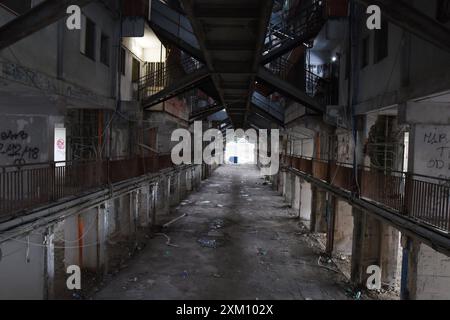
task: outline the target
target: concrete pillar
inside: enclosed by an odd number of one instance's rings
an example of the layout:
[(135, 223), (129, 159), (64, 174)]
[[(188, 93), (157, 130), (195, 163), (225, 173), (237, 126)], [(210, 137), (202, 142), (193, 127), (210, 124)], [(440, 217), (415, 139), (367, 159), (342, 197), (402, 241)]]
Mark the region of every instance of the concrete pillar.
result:
[(365, 285), (368, 276), (366, 272), (368, 266), (375, 265), (381, 267), (381, 279), (382, 285), (394, 286), (398, 276), (398, 265), (399, 233), (396, 229), (377, 219), (372, 215), (357, 209), (353, 209), (354, 219), (353, 244), (352, 257), (352, 282), (358, 285)]
[(287, 171), (283, 171), (282, 174), (280, 188), (281, 186), (281, 193), (283, 197), (286, 197), (287, 189), (286, 182), (288, 174), (288, 172)]
[(300, 218), (304, 223), (307, 227), (310, 227), (312, 204), (312, 195), (311, 184), (301, 179), (300, 181), (301, 185), (300, 187), (301, 193), (300, 197), (301, 201), (300, 206)]
[(179, 194), (180, 198), (179, 201), (181, 201), (183, 199), (187, 196), (186, 179), (187, 175), (186, 174), (186, 170), (182, 170), (179, 174)]
[(82, 258), (81, 266), (86, 269), (92, 272), (97, 272), (99, 264), (99, 256), (98, 245), (99, 241), (98, 230), (99, 230), (98, 223), (98, 208), (93, 208), (81, 214), (81, 224), (79, 227), (81, 235), (80, 243), (82, 252), (81, 253), (81, 260)]
[(65, 244), (64, 255), (65, 268), (71, 265), (76, 265), (81, 266), (81, 252), (79, 246), (80, 245), (79, 240), (81, 235), (79, 231), (79, 215), (74, 215), (67, 217), (64, 221), (64, 240)]
[(188, 168), (185, 173), (186, 175), (186, 190), (187, 192), (191, 192), (193, 190), (192, 183), (192, 169), (190, 168)]
[(171, 183), (170, 188), (170, 198), (169, 196), (170, 204), (171, 206), (175, 206), (179, 204), (181, 200), (180, 191), (181, 193), (180, 186), (180, 174), (179, 172), (175, 172), (172, 176), (171, 174), (170, 183)]
[(290, 172), (286, 172), (285, 175), (285, 200), (288, 204), (290, 206), (292, 205), (292, 201), (293, 189), (292, 191), (293, 186), (292, 179), (292, 175)]
[(406, 299), (421, 300), (450, 300), (450, 258), (436, 251), (430, 247), (413, 239), (409, 239), (409, 248), (405, 251), (404, 258), (406, 263), (403, 264), (406, 270), (401, 273), (403, 277), (402, 282), (404, 286), (402, 289), (402, 298)]
[(130, 207), (131, 202), (129, 193), (120, 197), (119, 202), (119, 206), (117, 211), (118, 225), (120, 232), (121, 235), (125, 237), (129, 237), (131, 234), (132, 228), (131, 213), (132, 211)]
[(293, 189), (293, 193), (292, 208), (298, 212), (300, 217), (300, 202), (301, 202), (300, 198), (301, 192), (301, 188), (300, 177), (296, 176), (298, 175), (293, 175), (293, 182), (294, 184)]
[(98, 246), (99, 250), (98, 259), (98, 268), (105, 273), (109, 272), (108, 271), (108, 240), (110, 233), (110, 221), (112, 221), (111, 216), (113, 216), (113, 212), (111, 211), (110, 204), (111, 201), (107, 201), (102, 205), (98, 209)]
[(163, 175), (160, 178), (158, 186), (158, 213), (161, 214), (167, 214), (169, 213), (170, 205), (169, 201), (170, 193), (170, 181), (169, 176)]
[(323, 233), (327, 233), (327, 192), (311, 185), (312, 200), (311, 209), (311, 220), (310, 229), (312, 232)]
[(385, 223), (381, 222), (381, 231), (380, 254), (380, 266), (382, 270), (382, 283), (386, 284), (390, 286), (395, 286), (396, 280), (400, 277), (398, 265), (399, 253), (400, 248), (399, 244), (400, 240), (400, 232), (396, 229), (392, 227)]
[(334, 254), (352, 255), (353, 231), (353, 221), (352, 206), (346, 202), (337, 198), (335, 202), (334, 215), (334, 228), (333, 251)]
[(380, 241), (381, 225), (379, 221), (372, 216), (363, 211), (353, 208), (353, 216), (354, 220), (353, 227), (353, 241), (351, 275), (352, 284), (353, 283), (360, 286), (365, 286), (367, 279), (369, 275), (366, 273), (367, 267), (373, 265), (380, 266)]
[(151, 217), (150, 216), (150, 202), (151, 198), (150, 191), (150, 187), (151, 186), (147, 185), (139, 189), (137, 193), (138, 201), (138, 219), (139, 225), (141, 228), (145, 228), (149, 226), (150, 224)]

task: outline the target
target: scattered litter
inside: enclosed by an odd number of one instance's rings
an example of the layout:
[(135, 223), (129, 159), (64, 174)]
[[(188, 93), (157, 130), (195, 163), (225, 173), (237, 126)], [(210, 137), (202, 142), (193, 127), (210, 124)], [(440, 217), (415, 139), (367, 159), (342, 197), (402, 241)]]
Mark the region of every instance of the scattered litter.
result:
[(129, 277), (128, 282), (137, 282), (138, 280), (138, 278), (136, 277), (132, 277), (134, 278), (130, 278)]
[(217, 229), (215, 230), (223, 228), (224, 224), (224, 220), (220, 219), (218, 219), (214, 220), (210, 225), (211, 230), (212, 229)]
[(202, 239), (198, 239), (197, 241), (202, 247), (211, 248), (217, 248), (220, 244), (218, 240), (214, 239), (200, 238)]
[(225, 207), (223, 205), (219, 204), (217, 204), (217, 207), (221, 208)]
[(79, 294), (75, 292), (75, 293), (72, 294), (73, 299), (81, 300), (82, 298), (83, 297)]
[(180, 246), (171, 243), (171, 238), (167, 235), (163, 233), (155, 233), (155, 236), (162, 236), (166, 237), (167, 240), (166, 245), (173, 247), (177, 247), (177, 248)]
[[(322, 256), (319, 256), (317, 263), (319, 266), (326, 269), (336, 273), (340, 273), (340, 271), (338, 269), (330, 267), (322, 263)], [(328, 264), (331, 264), (331, 259), (329, 259), (325, 262)]]
[(261, 248), (257, 248), (258, 254), (260, 256), (265, 256), (267, 253), (267, 251), (266, 251)]
[(218, 278), (222, 278), (222, 275), (217, 273), (212, 275), (214, 276), (212, 277)]
[(224, 235), (224, 234), (216, 230), (213, 230), (209, 231), (207, 235), (210, 237), (223, 237)]
[(249, 195), (247, 194), (243, 194), (242, 197), (249, 197)]
[(348, 288), (344, 291), (346, 291), (346, 295), (351, 298), (355, 300), (361, 300), (361, 294), (362, 294), (360, 290), (353, 290), (352, 288)]
[(178, 217), (163, 225), (162, 227), (165, 228), (169, 227), (170, 225), (187, 216), (187, 214), (183, 214), (182, 216)]
[(189, 276), (188, 271), (184, 270), (181, 275), (182, 275), (183, 279), (185, 279)]

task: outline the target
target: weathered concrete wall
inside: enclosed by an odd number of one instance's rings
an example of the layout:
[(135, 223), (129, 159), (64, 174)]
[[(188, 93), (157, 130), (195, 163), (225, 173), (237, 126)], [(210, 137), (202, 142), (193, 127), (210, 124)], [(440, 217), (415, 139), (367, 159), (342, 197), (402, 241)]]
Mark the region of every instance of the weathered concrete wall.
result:
[[(0, 299), (20, 299), (71, 298), (73, 291), (67, 290), (66, 283), (67, 277), (66, 268), (71, 265), (79, 265), (82, 270), (82, 288), (87, 290), (90, 280), (85, 277), (98, 275), (99, 280), (105, 272), (111, 272), (121, 267), (121, 263), (128, 258), (140, 239), (138, 235), (149, 232), (147, 228), (150, 224), (156, 225), (154, 214), (157, 209), (161, 214), (171, 201), (167, 179), (165, 174), (165, 189), (156, 187), (156, 181), (151, 181), (151, 187), (147, 183), (136, 187), (134, 191), (113, 198), (107, 199), (100, 206), (71, 215), (53, 225), (48, 226), (49, 234), (45, 243), (43, 231), (34, 231), (30, 234), (29, 239), (25, 236), (0, 243), (1, 254), (0, 259)], [(201, 167), (188, 168), (173, 172), (177, 175), (184, 175), (188, 172), (193, 174), (192, 179), (198, 187), (201, 181)], [(178, 199), (182, 198), (181, 194), (182, 184), (177, 182), (173, 187), (173, 192), (179, 194)], [(159, 196), (161, 203), (162, 210), (155, 207)]]
[(425, 245), (415, 241), (412, 246), (412, 249), (409, 256), (408, 275), (408, 281), (409, 299), (425, 300), (446, 300), (450, 299), (450, 290), (448, 289), (450, 286), (450, 258), (437, 252), (431, 248)]
[(44, 237), (40, 232), (36, 232), (27, 237), (23, 237), (2, 243), (0, 246), (2, 254), (0, 261), (0, 299), (44, 299), (46, 287), (45, 278), (45, 250)]

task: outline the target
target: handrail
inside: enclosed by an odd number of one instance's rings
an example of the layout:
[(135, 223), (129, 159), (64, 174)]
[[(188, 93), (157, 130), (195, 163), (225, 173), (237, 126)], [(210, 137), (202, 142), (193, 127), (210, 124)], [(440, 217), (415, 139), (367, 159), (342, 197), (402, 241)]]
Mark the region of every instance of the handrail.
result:
[(147, 98), (161, 91), (165, 88), (181, 77), (200, 69), (203, 65), (199, 61), (192, 57), (188, 56), (183, 56), (179, 61), (169, 64), (161, 64), (155, 71), (145, 75), (138, 80), (138, 89), (140, 98), (143, 99)]
[[(324, 17), (325, 1), (317, 2), (303, 9), (296, 15), (285, 20), (283, 20), (275, 24), (269, 24), (268, 28), (266, 45), (265, 48), (265, 54), (281, 46), (288, 41), (290, 41), (307, 36), (311, 36), (315, 33), (319, 32), (322, 27), (325, 20)], [(273, 41), (272, 37), (274, 34), (277, 40)], [(304, 39), (305, 41), (310, 39)]]
[(273, 106), (270, 102), (266, 101), (269, 99), (265, 98), (261, 98), (259, 93), (254, 93), (252, 96), (252, 102), (257, 106), (264, 110), (269, 112), (269, 113), (278, 115), (280, 120), (282, 120), (285, 114)]
[(34, 164), (6, 166), (0, 167), (0, 217), (8, 217), (22, 214), (24, 210), (51, 203), (70, 196), (75, 196), (87, 191), (96, 189), (115, 183), (142, 176), (146, 174), (155, 173), (168, 168), (174, 167), (170, 154), (155, 154), (148, 157), (138, 157), (116, 160), (78, 161), (63, 161)]
[(390, 209), (402, 215), (445, 232), (450, 233), (450, 179), (394, 170), (387, 170), (359, 165), (356, 171), (352, 164), (339, 162), (331, 160), (322, 160), (309, 157), (281, 155), (281, 163), (285, 166), (291, 167), (325, 182), (335, 187), (342, 189), (368, 201)]
[[(309, 96), (317, 99), (321, 104), (326, 105), (331, 104), (333, 99), (332, 92), (332, 82), (304, 68), (305, 77), (305, 81), (303, 85), (304, 92)], [(265, 68), (272, 72), (276, 76), (285, 81), (291, 82), (290, 75), (293, 68), (294, 64), (284, 57), (280, 57), (265, 65)]]

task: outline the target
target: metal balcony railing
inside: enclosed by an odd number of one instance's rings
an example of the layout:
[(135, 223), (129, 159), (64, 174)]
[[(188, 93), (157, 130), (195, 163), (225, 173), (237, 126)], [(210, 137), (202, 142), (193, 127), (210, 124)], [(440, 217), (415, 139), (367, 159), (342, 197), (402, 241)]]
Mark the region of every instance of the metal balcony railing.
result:
[[(304, 83), (302, 84), (302, 88), (307, 95), (314, 98), (319, 101), (323, 105), (329, 105), (334, 102), (332, 82), (313, 73), (306, 69), (304, 69)], [(297, 83), (299, 82), (292, 78), (293, 75), (294, 65), (288, 60), (282, 57), (280, 57), (264, 66), (269, 70), (275, 75), (281, 79), (290, 83)]]
[[(292, 45), (296, 46), (308, 41), (315, 37), (319, 33), (325, 22), (325, 1), (319, 1), (303, 9), (296, 15), (269, 25), (266, 38), (264, 53), (265, 56), (271, 51), (285, 47), (289, 50), (289, 48), (293, 49)], [(284, 52), (280, 52), (281, 55)]]
[(450, 232), (450, 180), (430, 176), (391, 170), (384, 170), (370, 167), (358, 166), (356, 171), (358, 179), (355, 179), (355, 170), (353, 165), (334, 161), (328, 161), (305, 157), (282, 155), (281, 162), (284, 166), (291, 167), (346, 191), (353, 193), (366, 200), (392, 210), (402, 215), (445, 232)]
[(258, 92), (254, 92), (252, 96), (252, 103), (256, 105), (258, 107), (267, 112), (273, 116), (281, 121), (285, 120), (284, 119), (284, 111), (282, 107), (277, 103), (271, 102), (270, 100), (259, 93)]
[(52, 203), (67, 197), (74, 196), (119, 182), (146, 174), (154, 173), (173, 166), (170, 154), (163, 154), (142, 158), (135, 158), (116, 160), (106, 160), (79, 162), (68, 161), (64, 162), (52, 162), (36, 164), (4, 166), (0, 168), (0, 217), (12, 217), (20, 214), (25, 210)]
[(170, 64), (159, 64), (155, 71), (147, 74), (138, 80), (138, 90), (140, 99), (146, 99), (156, 94), (186, 75), (200, 69), (203, 65), (198, 61), (192, 57), (184, 56), (180, 61)]

